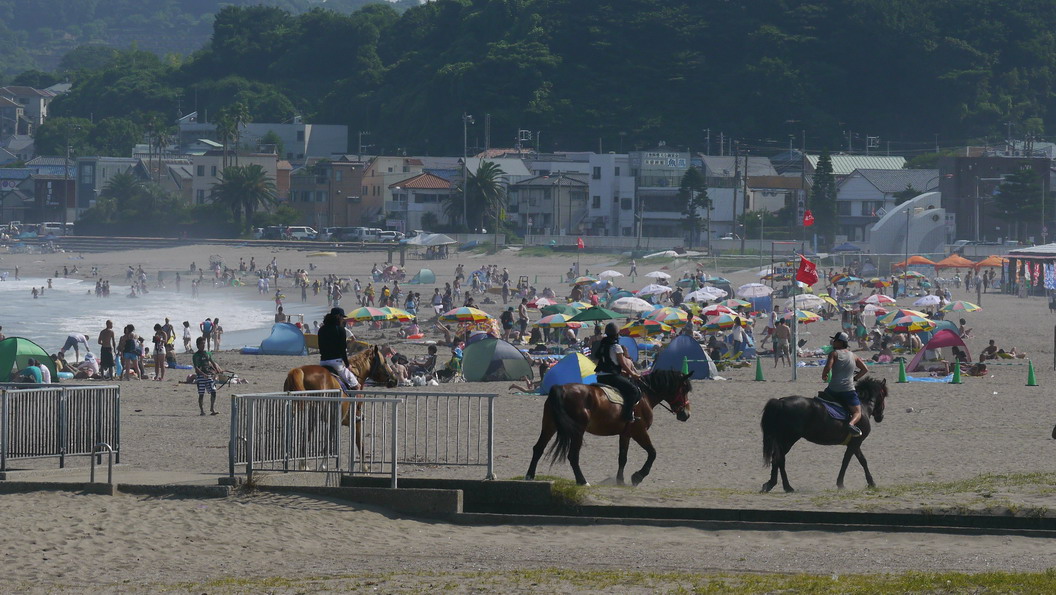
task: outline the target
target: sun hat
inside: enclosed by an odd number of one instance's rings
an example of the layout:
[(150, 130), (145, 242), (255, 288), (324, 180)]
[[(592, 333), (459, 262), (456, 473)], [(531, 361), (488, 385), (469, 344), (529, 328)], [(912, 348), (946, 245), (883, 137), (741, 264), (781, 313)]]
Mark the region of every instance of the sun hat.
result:
[(833, 340), (838, 340), (846, 343), (850, 340), (848, 336), (845, 332), (838, 332), (830, 338)]

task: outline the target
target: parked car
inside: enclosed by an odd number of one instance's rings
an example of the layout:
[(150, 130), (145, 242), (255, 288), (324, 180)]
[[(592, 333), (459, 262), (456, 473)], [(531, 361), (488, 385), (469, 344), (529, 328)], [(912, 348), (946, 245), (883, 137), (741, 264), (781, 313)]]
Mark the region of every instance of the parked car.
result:
[(385, 230), (378, 233), (378, 241), (387, 242), (397, 242), (403, 238), (404, 234), (398, 231)]
[(318, 232), (313, 228), (306, 226), (291, 226), (287, 228), (287, 233), (290, 238), (298, 240), (304, 240), (314, 238)]

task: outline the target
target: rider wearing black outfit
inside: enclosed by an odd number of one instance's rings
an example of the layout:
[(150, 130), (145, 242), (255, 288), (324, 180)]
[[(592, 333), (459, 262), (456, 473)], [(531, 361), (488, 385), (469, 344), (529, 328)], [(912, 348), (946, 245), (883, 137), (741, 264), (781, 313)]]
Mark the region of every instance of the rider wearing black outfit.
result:
[(344, 328), (344, 322), (345, 314), (343, 308), (335, 307), (324, 318), (323, 323), (318, 332), (318, 337), (320, 364), (334, 372), (344, 382), (346, 390), (360, 390), (361, 386), (358, 380), (348, 367), (346, 334)]
[(637, 380), (640, 376), (628, 356), (623, 346), (619, 344), (618, 329), (615, 323), (609, 322), (605, 328), (605, 336), (599, 341), (595, 354), (597, 365), (596, 371), (599, 383), (606, 384), (615, 388), (620, 392), (624, 399), (625, 405), (623, 411), (623, 416), (626, 421), (631, 422), (635, 421), (634, 408), (641, 398), (641, 392), (637, 385), (630, 378)]

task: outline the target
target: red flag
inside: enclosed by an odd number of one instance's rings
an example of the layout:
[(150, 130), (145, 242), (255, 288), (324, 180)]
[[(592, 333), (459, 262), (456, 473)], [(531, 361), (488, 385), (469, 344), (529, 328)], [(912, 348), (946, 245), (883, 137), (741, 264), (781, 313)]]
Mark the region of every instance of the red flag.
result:
[(808, 227), (813, 225), (815, 220), (813, 215), (810, 210), (805, 210), (803, 218), (803, 226)]
[(583, 249), (585, 246), (583, 241), (581, 237), (577, 237), (577, 245), (578, 249)]
[(818, 282), (819, 278), (815, 263), (811, 262), (801, 255), (801, 261), (795, 277), (797, 281), (799, 281), (811, 286)]

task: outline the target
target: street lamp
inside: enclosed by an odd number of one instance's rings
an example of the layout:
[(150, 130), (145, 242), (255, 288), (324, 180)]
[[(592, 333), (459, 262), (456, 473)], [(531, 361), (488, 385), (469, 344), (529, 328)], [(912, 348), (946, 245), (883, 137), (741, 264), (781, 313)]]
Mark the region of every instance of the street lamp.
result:
[(475, 123), (473, 116), (469, 115), (464, 112), (462, 116), (464, 137), (463, 141), (463, 224), (469, 229), (467, 210), (468, 198), (468, 125)]

